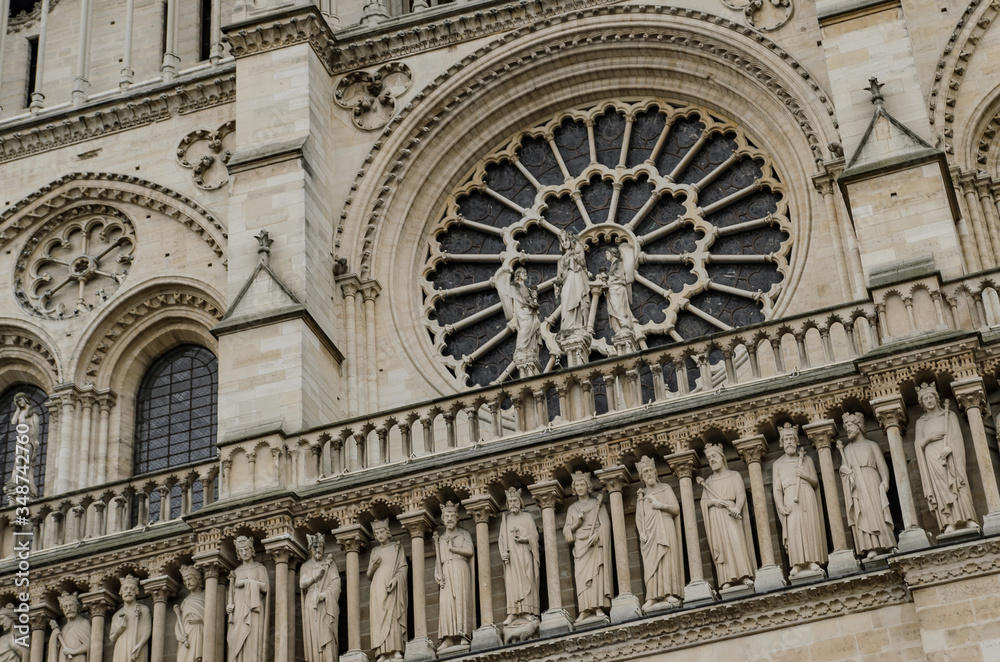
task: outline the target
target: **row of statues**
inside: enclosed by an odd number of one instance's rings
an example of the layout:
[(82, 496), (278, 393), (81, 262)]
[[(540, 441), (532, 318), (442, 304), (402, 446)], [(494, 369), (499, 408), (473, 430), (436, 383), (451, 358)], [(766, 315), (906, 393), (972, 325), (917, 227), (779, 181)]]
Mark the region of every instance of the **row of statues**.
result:
[[(792, 577), (821, 574), (829, 556), (816, 465), (799, 445), (799, 427), (787, 424), (778, 430), (783, 454), (771, 464), (772, 499)], [(635, 521), (640, 547), (646, 612), (680, 607), (685, 595), (681, 507), (671, 485), (660, 481), (655, 459), (645, 456), (635, 464), (641, 484), (636, 491)], [(701, 486), (700, 509), (717, 583), (721, 590), (753, 587), (758, 568), (744, 476), (729, 468), (723, 446), (709, 443), (703, 449), (712, 474), (698, 481)], [(925, 412), (916, 423), (916, 451), (927, 503), (944, 533), (977, 525), (965, 470), (964, 443), (957, 415), (940, 398), (932, 385), (921, 385), (918, 396)], [(866, 437), (863, 413), (843, 414), (846, 441), (836, 442), (842, 459), (839, 470), (847, 514), (857, 555), (872, 557), (890, 551), (897, 545), (888, 500), (890, 473), (879, 444)], [(576, 471), (572, 476), (573, 501), (566, 510), (563, 535), (571, 553), (579, 624), (606, 618), (613, 601), (612, 551), (614, 534), (603, 492), (594, 493), (591, 473)], [(435, 580), (439, 591), (438, 631), (440, 652), (466, 647), (475, 628), (474, 543), (471, 534), (459, 526), (459, 505), (449, 502), (440, 507), (444, 532), (433, 534)], [(506, 491), (506, 512), (502, 514), (496, 543), (502, 563), (506, 601), (504, 629), (537, 631), (541, 608), (539, 577), (541, 554), (537, 521), (524, 510), (521, 490), (512, 487)], [(388, 520), (377, 520), (371, 525), (375, 541), (365, 574), (369, 582), (370, 635), (377, 662), (403, 658), (407, 641), (408, 565), (404, 545), (391, 537)], [(268, 649), (269, 581), (265, 566), (256, 560), (253, 539), (241, 535), (234, 543), (240, 563), (231, 573), (226, 601), (228, 662), (262, 662)], [(337, 662), (341, 574), (322, 534), (308, 536), (309, 556), (300, 567), (301, 616), (306, 662)], [(146, 662), (151, 629), (150, 610), (136, 600), (140, 582), (130, 575), (121, 580), (122, 607), (111, 618), (110, 637), (115, 649), (114, 662)], [(180, 571), (188, 594), (175, 609), (178, 662), (197, 662), (201, 658), (205, 610), (203, 582), (199, 568), (185, 565)], [(90, 640), (89, 622), (81, 616), (78, 598), (65, 593), (59, 602), (67, 621), (61, 627), (53, 620), (48, 662), (85, 662)], [(16, 659), (2, 657), (4, 640), (0, 638), (0, 662)]]

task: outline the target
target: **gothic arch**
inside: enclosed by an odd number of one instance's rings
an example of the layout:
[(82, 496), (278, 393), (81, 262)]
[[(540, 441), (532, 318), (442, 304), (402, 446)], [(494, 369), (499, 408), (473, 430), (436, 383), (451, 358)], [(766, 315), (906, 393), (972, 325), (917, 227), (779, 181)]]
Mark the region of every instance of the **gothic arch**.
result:
[(54, 386), (64, 380), (60, 357), (47, 333), (38, 326), (24, 320), (15, 320), (7, 318), (0, 318), (0, 385), (0, 391), (13, 384), (20, 382), (32, 383), (51, 395)]
[(6, 246), (23, 232), (32, 228), (54, 215), (76, 206), (89, 203), (123, 203), (132, 204), (164, 214), (197, 234), (225, 264), (227, 239), (226, 228), (215, 216), (196, 202), (173, 190), (136, 177), (112, 173), (86, 173), (76, 172), (56, 179), (10, 207), (0, 215), (0, 247)]
[[(418, 96), (385, 131), (345, 208), (343, 226), (353, 234), (345, 240), (347, 262), (364, 278), (377, 278), (387, 289), (395, 328), (402, 330), (399, 343), (431, 384), (441, 384), (448, 377), (437, 369), (427, 342), (411, 342), (425, 334), (418, 321), (413, 283), (422, 256), (411, 247), (423, 244), (424, 222), (440, 214), (447, 190), (453, 189), (487, 151), (513, 133), (575, 103), (596, 102), (613, 96), (652, 96), (707, 106), (748, 127), (771, 127), (761, 146), (783, 165), (797, 223), (792, 272), (784, 301), (789, 301), (805, 261), (794, 256), (807, 253), (812, 214), (823, 212), (808, 178), (825, 158), (823, 146), (838, 139), (830, 101), (804, 68), (762, 36), (708, 14), (660, 7), (619, 8), (578, 21), (570, 30), (564, 24), (502, 39), (463, 62)], [(402, 219), (422, 219), (406, 225)], [(377, 251), (376, 246), (397, 248)]]

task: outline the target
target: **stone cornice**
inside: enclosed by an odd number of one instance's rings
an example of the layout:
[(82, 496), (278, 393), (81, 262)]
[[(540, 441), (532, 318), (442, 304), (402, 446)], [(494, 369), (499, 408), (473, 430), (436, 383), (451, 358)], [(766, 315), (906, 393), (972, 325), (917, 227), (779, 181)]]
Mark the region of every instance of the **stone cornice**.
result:
[(229, 43), (234, 57), (239, 58), (308, 42), (331, 76), (334, 72), (330, 64), (333, 47), (332, 32), (322, 15), (316, 7), (311, 6), (301, 7), (225, 26), (223, 40)]
[(206, 108), (235, 101), (235, 63), (227, 63), (185, 80), (149, 87), (139, 87), (103, 103), (95, 103), (84, 108), (48, 113), (18, 121), (5, 121), (0, 124), (0, 163), (11, 161), (54, 149), (142, 126)]
[(1000, 572), (1000, 538), (978, 539), (965, 543), (923, 551), (912, 554), (890, 557), (889, 562), (891, 567), (896, 570), (911, 589), (930, 587), (960, 579), (968, 579)]

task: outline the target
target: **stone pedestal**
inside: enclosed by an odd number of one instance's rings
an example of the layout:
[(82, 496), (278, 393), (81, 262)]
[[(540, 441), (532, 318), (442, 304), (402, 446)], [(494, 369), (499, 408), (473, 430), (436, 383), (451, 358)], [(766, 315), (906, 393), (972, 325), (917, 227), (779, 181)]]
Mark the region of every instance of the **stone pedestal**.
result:
[(639, 598), (633, 594), (629, 593), (621, 593), (612, 600), (612, 605), (610, 613), (610, 621), (616, 624), (634, 620), (642, 617), (643, 615)]
[(573, 624), (577, 630), (598, 627), (603, 627), (610, 624), (610, 620), (608, 616), (602, 612), (599, 612), (583, 620), (578, 620)]
[(988, 536), (1000, 534), (1000, 513), (989, 513), (984, 517), (983, 530), (983, 534)]
[(742, 583), (738, 583), (725, 589), (720, 589), (719, 593), (721, 600), (727, 600), (752, 596), (755, 591), (755, 587), (746, 585)]
[[(347, 652), (340, 656), (340, 662), (371, 662), (365, 652), (361, 650), (348, 650)], [(433, 659), (432, 657), (427, 659)]]
[(539, 632), (542, 637), (561, 635), (573, 631), (574, 625), (567, 611), (561, 608), (559, 609), (549, 609), (543, 613), (539, 627)]
[(905, 529), (900, 533), (898, 543), (898, 551), (902, 553), (914, 551), (929, 548), (933, 544), (928, 533), (922, 528), (916, 527), (914, 528)]
[[(407, 662), (424, 662), (430, 660), (435, 660), (437, 656), (435, 649), (429, 638), (425, 637), (417, 637), (407, 642), (405, 647), (404, 660)], [(340, 657), (341, 662), (367, 662), (367, 658), (356, 660), (348, 660), (345, 655)], [(348, 655), (353, 652), (349, 650)]]
[(471, 641), (471, 651), (478, 651), (501, 647), (504, 643), (497, 625), (491, 623), (483, 625), (476, 629), (473, 633)]
[(794, 577), (789, 579), (791, 585), (796, 586), (813, 583), (824, 580), (827, 578), (826, 572), (822, 570), (803, 570)]
[(787, 586), (787, 582), (784, 576), (782, 569), (776, 565), (765, 565), (758, 570), (754, 581), (754, 592), (759, 593), (764, 593), (778, 590)]
[(694, 607), (718, 602), (719, 598), (712, 586), (707, 580), (700, 579), (691, 582), (685, 587), (683, 605), (685, 607)]
[(857, 558), (853, 551), (848, 549), (833, 551), (829, 556), (827, 571), (831, 578), (853, 574), (861, 571), (861, 567)]
[(982, 532), (978, 526), (961, 529), (958, 529), (949, 533), (941, 533), (936, 536), (937, 544), (943, 544), (980, 536)]

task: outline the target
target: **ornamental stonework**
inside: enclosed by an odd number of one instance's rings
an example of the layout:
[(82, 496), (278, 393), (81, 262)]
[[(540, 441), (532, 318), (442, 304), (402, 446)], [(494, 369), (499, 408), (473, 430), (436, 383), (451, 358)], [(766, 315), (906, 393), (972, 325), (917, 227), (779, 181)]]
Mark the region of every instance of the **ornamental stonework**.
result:
[[(432, 230), (421, 282), (425, 321), (438, 355), (462, 385), (483, 385), (656, 346), (675, 343), (769, 319), (788, 273), (792, 236), (786, 191), (773, 161), (742, 128), (708, 109), (648, 99), (633, 101), (608, 101), (565, 111), (517, 135), (491, 152), (450, 196), (444, 214)], [(538, 341), (524, 330), (538, 325)]]
[(134, 225), (125, 214), (116, 209), (101, 205), (88, 205), (72, 209), (51, 219), (32, 235), (22, 250), (16, 265), (14, 280), (15, 296), (25, 309), (37, 316), (49, 319), (61, 319), (86, 313), (100, 306), (111, 297), (125, 279), (131, 268), (137, 243)]

